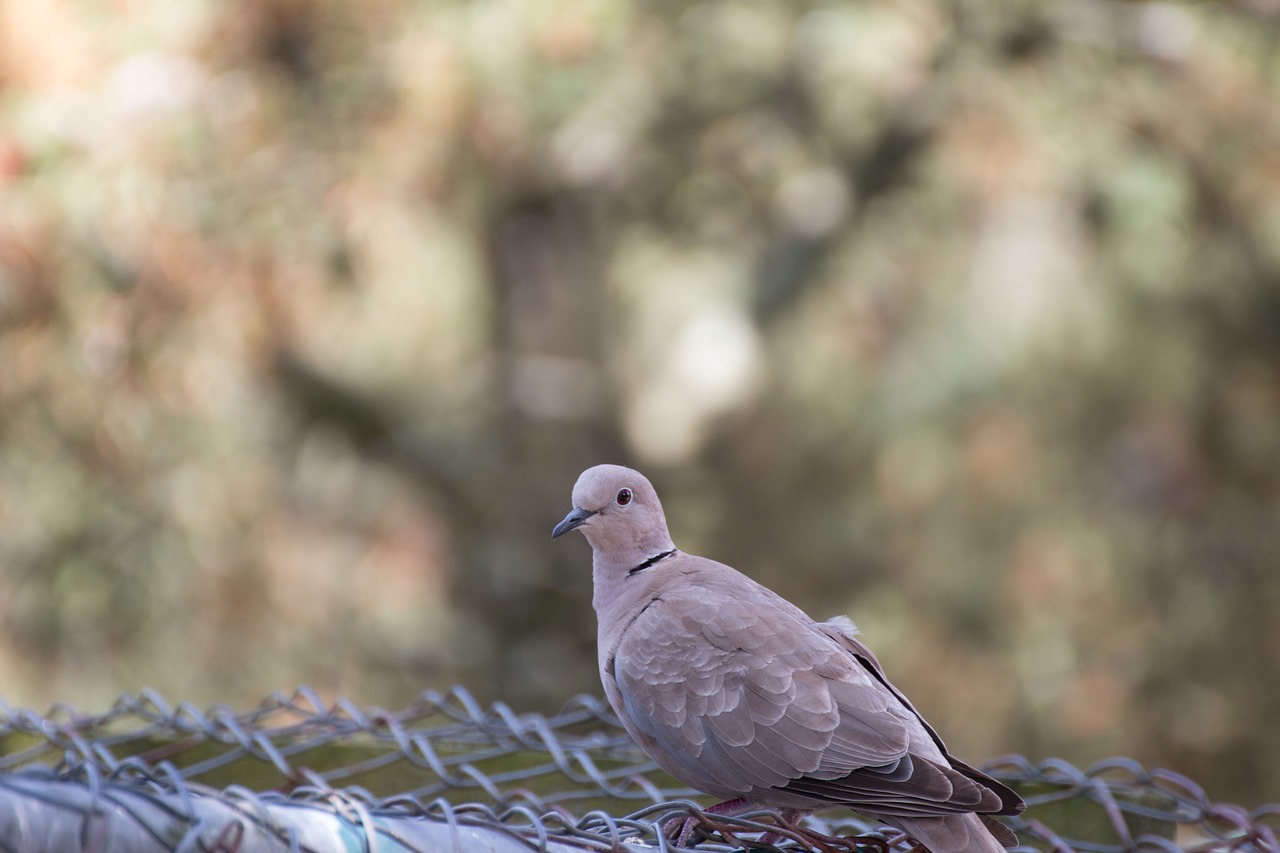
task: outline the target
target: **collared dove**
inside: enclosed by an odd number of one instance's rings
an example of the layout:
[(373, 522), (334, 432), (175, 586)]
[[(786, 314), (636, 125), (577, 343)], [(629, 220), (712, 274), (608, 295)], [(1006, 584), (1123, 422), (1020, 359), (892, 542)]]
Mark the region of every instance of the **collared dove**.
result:
[(942, 740), (885, 676), (877, 658), (856, 638), (854, 625), (843, 616), (821, 624), (772, 591), (726, 565), (679, 551), (673, 544), (657, 494), (643, 474), (618, 465), (600, 465), (584, 471), (573, 488), (573, 510), (553, 529), (552, 539), (577, 528), (584, 533), (593, 550), (594, 608), (598, 617), (598, 651), (601, 676), (607, 698), (630, 735), (662, 769), (690, 786), (727, 801), (713, 808), (725, 813), (753, 806), (778, 808), (789, 822), (811, 811), (846, 806), (894, 826), (936, 853), (1001, 853), (1018, 842), (1011, 830), (988, 816), (1017, 814), (1025, 807), (1019, 795), (989, 776), (949, 755)]

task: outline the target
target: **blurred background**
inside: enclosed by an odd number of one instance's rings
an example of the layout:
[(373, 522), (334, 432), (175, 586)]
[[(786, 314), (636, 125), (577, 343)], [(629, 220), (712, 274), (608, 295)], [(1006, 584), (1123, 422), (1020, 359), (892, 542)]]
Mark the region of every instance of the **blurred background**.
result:
[(1253, 805), (1280, 798), (1280, 3), (1270, 0), (1193, 4), (999, 0), (402, 2), (398, 0), (9, 0), (0, 7), (0, 695), (8, 704), (105, 709), (117, 694), (151, 685), (171, 700), (242, 707), (302, 681), (361, 705), (404, 706), (418, 691), (462, 682), (482, 700), (549, 712), (579, 691), (598, 693), (587, 545), (578, 537), (549, 542), (579, 470), (603, 460), (637, 465), (656, 481), (681, 548), (730, 562), (822, 618), (844, 612), (958, 754), (975, 761), (1012, 751), (1084, 762), (1119, 753), (1191, 774), (1214, 796)]

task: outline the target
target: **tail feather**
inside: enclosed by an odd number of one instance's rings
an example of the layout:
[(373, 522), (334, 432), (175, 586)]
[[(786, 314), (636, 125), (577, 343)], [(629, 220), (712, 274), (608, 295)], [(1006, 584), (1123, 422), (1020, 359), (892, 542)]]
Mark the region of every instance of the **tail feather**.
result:
[(1017, 846), (1017, 836), (1005, 826), (992, 819), (972, 813), (934, 818), (883, 818), (887, 823), (900, 829), (933, 853), (1005, 853), (1005, 847)]
[(996, 839), (1002, 845), (1006, 848), (1012, 848), (1018, 846), (1018, 836), (1005, 824), (988, 815), (983, 814), (978, 816), (985, 827)]

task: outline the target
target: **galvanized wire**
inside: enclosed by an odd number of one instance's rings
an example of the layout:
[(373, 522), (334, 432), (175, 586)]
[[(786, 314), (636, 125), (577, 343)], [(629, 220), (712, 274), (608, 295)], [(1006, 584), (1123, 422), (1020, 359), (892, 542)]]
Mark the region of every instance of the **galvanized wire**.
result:
[[(699, 823), (698, 850), (760, 849), (756, 834), (777, 827), (777, 815), (764, 809), (732, 817), (703, 812), (707, 800), (661, 773), (634, 747), (607, 706), (597, 698), (577, 697), (557, 715), (518, 714), (502, 703), (483, 708), (462, 688), (425, 693), (404, 710), (363, 709), (343, 699), (328, 705), (304, 686), (290, 694), (274, 693), (250, 712), (169, 704), (153, 692), (121, 696), (105, 713), (87, 714), (59, 705), (45, 715), (0, 704), (0, 851), (331, 850), (637, 851), (675, 849), (662, 828), (674, 819), (692, 817)], [(1111, 758), (1082, 770), (1057, 759), (1034, 763), (1016, 755), (989, 761), (984, 768), (1023, 793), (1028, 810), (1010, 822), (1027, 849), (1105, 853), (1140, 851), (1279, 851), (1280, 803), (1252, 809), (1214, 802), (1192, 780), (1167, 770), (1147, 770), (1128, 758)], [(803, 834), (782, 830), (781, 849), (909, 849), (910, 843), (848, 811), (810, 817)]]

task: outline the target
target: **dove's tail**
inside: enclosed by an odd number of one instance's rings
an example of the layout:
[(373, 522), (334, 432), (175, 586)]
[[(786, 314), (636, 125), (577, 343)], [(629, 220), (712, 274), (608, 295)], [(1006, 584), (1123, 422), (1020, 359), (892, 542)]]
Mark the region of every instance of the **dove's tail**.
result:
[(1017, 846), (1017, 836), (1004, 825), (973, 813), (968, 813), (942, 817), (920, 818), (881, 818), (905, 832), (933, 853), (1006, 853), (1005, 848)]

